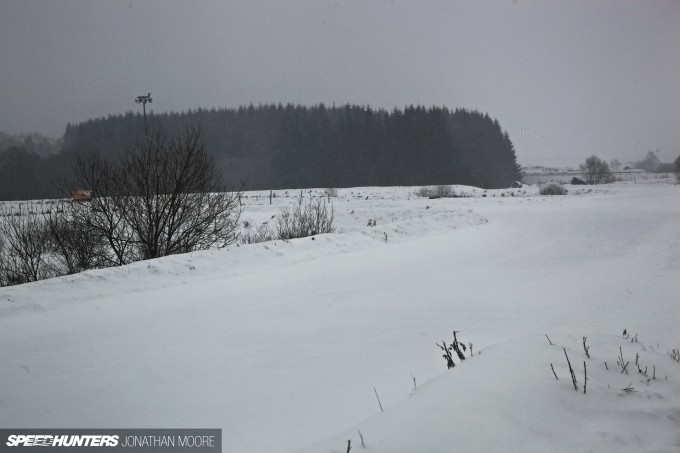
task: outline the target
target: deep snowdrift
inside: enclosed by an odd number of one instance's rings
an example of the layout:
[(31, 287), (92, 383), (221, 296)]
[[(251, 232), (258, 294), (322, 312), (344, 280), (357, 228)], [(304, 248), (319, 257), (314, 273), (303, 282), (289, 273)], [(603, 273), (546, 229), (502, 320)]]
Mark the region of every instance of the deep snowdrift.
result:
[[(593, 191), (581, 190), (564, 197), (537, 197), (535, 188), (503, 191), (457, 188), (478, 197), (430, 200), (415, 197), (413, 188), (344, 188), (333, 201), (341, 233), (285, 242), (279, 241), (172, 257), (0, 290), (0, 427), (222, 427), (224, 451), (346, 451), (348, 438), (354, 451), (361, 450), (360, 430), (368, 451), (678, 451), (680, 444), (680, 366), (666, 352), (679, 345), (680, 189), (671, 185), (617, 185)], [(268, 220), (298, 193), (278, 193), (271, 207), (266, 193), (246, 194), (244, 218), (255, 225)], [(453, 328), (460, 331), (460, 340), (473, 343), (474, 356), (448, 371), (434, 342), (451, 341)], [(579, 383), (579, 392), (573, 390), (562, 346), (567, 349)], [(620, 346), (630, 374), (616, 370)], [(583, 394), (583, 361), (588, 367), (587, 394)], [(592, 358), (586, 359), (581, 343), (586, 335)], [(622, 337), (623, 328), (639, 338), (636, 344)], [(386, 412), (381, 413), (373, 389), (377, 390)], [(645, 369), (648, 377), (639, 374), (634, 359)]]

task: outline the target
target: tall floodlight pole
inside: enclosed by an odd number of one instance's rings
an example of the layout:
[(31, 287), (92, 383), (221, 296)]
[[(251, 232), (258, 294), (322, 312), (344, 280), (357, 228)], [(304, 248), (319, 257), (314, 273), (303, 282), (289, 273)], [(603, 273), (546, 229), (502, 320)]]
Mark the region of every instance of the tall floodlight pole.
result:
[(142, 103), (143, 107), (143, 116), (144, 120), (145, 132), (146, 137), (148, 137), (148, 131), (146, 119), (145, 106), (147, 102), (151, 104), (152, 100), (150, 92), (145, 96), (143, 95), (141, 96), (137, 96), (135, 100), (136, 103)]

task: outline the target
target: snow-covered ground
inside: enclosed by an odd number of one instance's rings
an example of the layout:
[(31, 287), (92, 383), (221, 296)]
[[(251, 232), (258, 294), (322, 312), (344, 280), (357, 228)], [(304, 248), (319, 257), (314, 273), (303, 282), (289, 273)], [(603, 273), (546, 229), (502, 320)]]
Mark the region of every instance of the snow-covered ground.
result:
[[(501, 191), (456, 187), (457, 191), (476, 197), (428, 200), (413, 195), (416, 188), (342, 188), (333, 200), (339, 233), (283, 242), (276, 241), (171, 257), (0, 290), (0, 427), (44, 427), (171, 427), (222, 428), (224, 452), (345, 452), (350, 439), (353, 452), (362, 450), (360, 431), (368, 452), (526, 451), (680, 451), (680, 365), (666, 353), (680, 344), (680, 187), (671, 184), (616, 184), (600, 188), (573, 188), (565, 197), (539, 197), (536, 187)], [(270, 206), (267, 192), (245, 194), (243, 219), (253, 226), (269, 220), (300, 191), (279, 191)], [(435, 342), (451, 341), (454, 328), (463, 343), (472, 343), (474, 355), (448, 371)], [(563, 347), (571, 360), (580, 390), (574, 391)], [(620, 350), (628, 366), (626, 375), (616, 363)], [(587, 337), (591, 358), (584, 356), (583, 337)], [(587, 392), (583, 394), (584, 362), (587, 367)]]

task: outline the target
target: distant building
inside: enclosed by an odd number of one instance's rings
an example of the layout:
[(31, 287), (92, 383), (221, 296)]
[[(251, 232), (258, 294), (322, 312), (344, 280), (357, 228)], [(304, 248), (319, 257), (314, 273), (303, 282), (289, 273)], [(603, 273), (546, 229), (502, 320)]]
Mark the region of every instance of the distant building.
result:
[(71, 192), (71, 199), (74, 201), (90, 201), (92, 198), (92, 191), (87, 189), (76, 189)]

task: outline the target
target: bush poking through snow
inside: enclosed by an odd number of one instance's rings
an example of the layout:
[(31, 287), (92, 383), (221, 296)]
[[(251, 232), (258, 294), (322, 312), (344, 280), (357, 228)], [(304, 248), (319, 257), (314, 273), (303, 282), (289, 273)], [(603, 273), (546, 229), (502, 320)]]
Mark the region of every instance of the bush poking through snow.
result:
[(7, 286), (31, 282), (52, 276), (47, 265), (46, 260), (49, 251), (50, 237), (44, 221), (36, 215), (31, 215), (9, 217), (0, 223), (0, 275), (0, 286)]
[(85, 225), (64, 215), (62, 210), (54, 210), (38, 214), (31, 214), (9, 217), (0, 222), (0, 286), (10, 286), (79, 272), (89, 269), (99, 268), (108, 266), (103, 257), (107, 251), (104, 237), (91, 230)]
[(566, 348), (563, 348), (564, 352), (568, 365), (573, 385), (575, 390), (578, 391), (578, 386), (576, 376), (567, 354)]
[(431, 194), (432, 189), (431, 187), (423, 186), (415, 192), (416, 195), (420, 197), (429, 198)]
[(416, 193), (418, 196), (432, 199), (443, 198), (453, 198), (458, 197), (451, 187), (447, 185), (438, 185), (436, 186), (429, 186), (421, 187)]
[[(441, 345), (438, 343), (435, 344), (445, 353), (441, 356), (445, 359), (447, 365), (447, 369), (455, 368), (455, 363), (451, 351), (454, 351), (458, 357), (462, 361), (466, 359), (466, 358), (463, 352), (466, 348), (465, 344), (458, 341), (457, 336), (458, 331), (453, 331), (454, 341), (449, 345), (443, 340)], [(470, 348), (472, 348), (472, 343), (470, 343)]]
[(306, 237), (326, 233), (332, 233), (336, 230), (333, 224), (334, 220), (334, 208), (332, 204), (328, 203), (323, 198), (309, 198), (305, 204), (303, 198), (299, 197), (297, 202), (291, 206), (283, 207), (277, 217), (276, 234), (277, 238), (284, 240)]
[(627, 368), (629, 364), (629, 362), (624, 360), (622, 353), (622, 349), (623, 348), (619, 347), (620, 351), (619, 357), (617, 359), (617, 363), (621, 368), (621, 373), (622, 375), (625, 371), (626, 375), (628, 375), (628, 370)]
[(445, 341), (443, 340), (442, 339), (442, 344), (436, 343), (437, 346), (442, 350), (444, 354), (442, 356), (445, 360), (447, 365), (447, 369), (450, 369), (455, 367), (455, 363), (453, 360), (452, 356), (451, 351), (453, 348), (446, 345)]
[[(85, 270), (106, 267), (108, 264), (106, 259), (107, 253), (107, 246), (105, 237), (96, 230), (91, 228), (85, 223), (61, 214), (69, 208), (65, 207), (60, 210), (52, 211), (42, 215), (50, 236), (53, 259), (51, 265), (57, 275), (68, 274), (74, 274)], [(62, 206), (67, 203), (62, 202)]]
[(561, 185), (557, 183), (550, 183), (544, 186), (539, 189), (539, 195), (545, 196), (550, 195), (566, 195), (568, 190)]
[[(634, 361), (638, 374), (645, 378), (639, 382), (649, 383), (656, 380), (656, 365), (645, 365), (641, 363), (641, 353), (637, 352)], [(629, 366), (631, 362), (625, 359), (623, 355), (622, 347), (619, 345), (619, 354), (617, 358), (617, 364), (620, 369), (611, 369), (612, 371), (627, 375), (629, 374)], [(571, 363), (565, 347), (562, 348), (567, 362), (574, 390), (579, 391), (578, 383), (575, 371)], [(587, 383), (590, 379), (587, 373), (587, 361), (583, 360), (583, 393), (587, 394)], [(583, 336), (582, 339), (583, 350), (587, 358), (591, 359), (590, 350), (590, 346), (587, 345), (587, 337)], [(633, 343), (639, 343), (636, 335), (632, 339), (628, 331), (624, 328), (623, 340), (629, 340)], [(680, 349), (677, 348), (668, 353), (675, 360), (680, 362)], [(637, 392), (630, 384), (627, 387), (618, 389), (626, 393)], [(560, 380), (552, 363), (549, 366), (556, 380)], [(607, 371), (611, 370), (605, 360), (604, 366)], [(647, 352), (646, 346), (640, 345), (642, 351)], [(654, 352), (653, 348), (650, 344), (649, 348)], [(551, 345), (554, 344), (547, 338)]]
[(252, 244), (256, 243), (267, 242), (276, 239), (275, 232), (266, 224), (262, 224), (256, 228), (250, 225), (246, 226), (245, 230), (242, 231), (240, 237), (240, 243), (245, 244)]
[(680, 363), (680, 348), (674, 348), (669, 352), (669, 356), (675, 361), (679, 363)]

